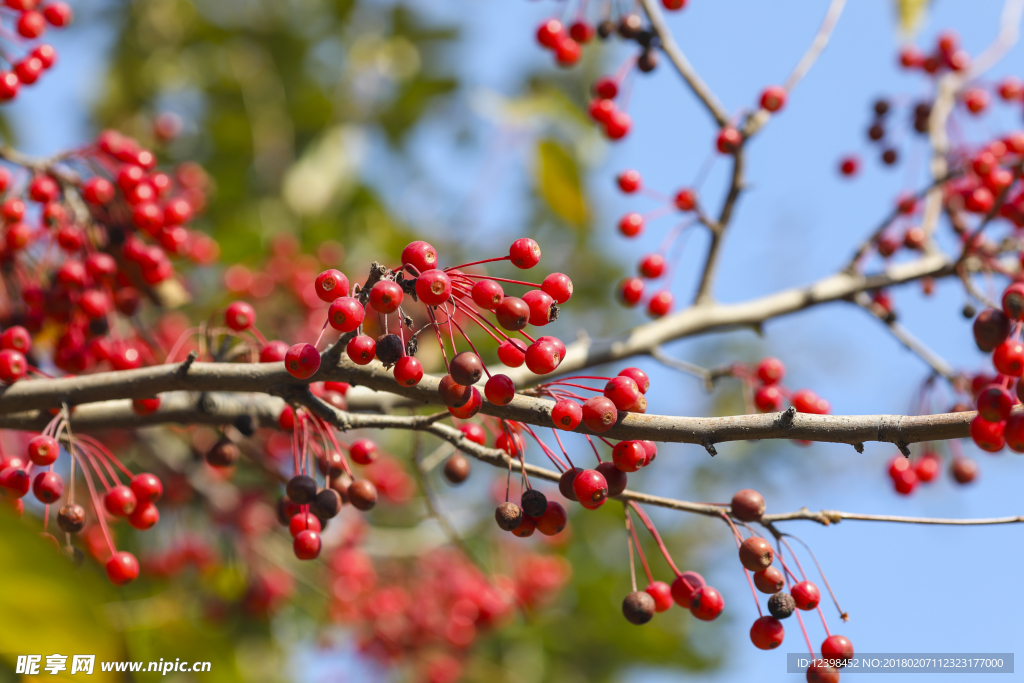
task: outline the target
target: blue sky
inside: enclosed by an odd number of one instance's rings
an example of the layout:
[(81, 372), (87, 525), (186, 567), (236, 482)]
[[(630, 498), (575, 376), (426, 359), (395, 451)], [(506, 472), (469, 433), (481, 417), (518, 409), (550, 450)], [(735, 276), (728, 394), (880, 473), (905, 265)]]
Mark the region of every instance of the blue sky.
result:
[[(894, 170), (882, 168), (863, 140), (872, 100), (879, 95), (912, 97), (924, 94), (923, 80), (894, 68), (898, 39), (890, 1), (849, 2), (829, 47), (791, 99), (749, 149), (750, 191), (742, 200), (726, 242), (716, 293), (722, 301), (738, 301), (819, 278), (837, 270), (889, 209), (899, 190), (916, 186), (903, 165)], [(827, 529), (804, 521), (785, 526), (813, 546), (852, 621), (841, 628), (860, 652), (1012, 652), (1020, 642), (1019, 618), (1024, 606), (1018, 571), (1024, 560), (1019, 527), (957, 529), (848, 522)], [(764, 340), (746, 332), (730, 333), (718, 350), (700, 339), (669, 346), (679, 358), (731, 359), (721, 348), (737, 348), (751, 361), (759, 349), (786, 362), (791, 387), (813, 387), (841, 414), (903, 413), (928, 370), (868, 315), (848, 305), (836, 304), (768, 323)], [(786, 463), (767, 495), (770, 512), (806, 507), (919, 516), (979, 517), (1021, 514), (1018, 455), (991, 456), (964, 445), (982, 467), (977, 484), (958, 488), (947, 477), (905, 499), (894, 494), (884, 469), (893, 447), (869, 443), (863, 455), (843, 446), (783, 447)], [(649, 186), (667, 191), (690, 183), (711, 149), (713, 134), (708, 117), (666, 64), (634, 85), (630, 109), (636, 128), (626, 140), (601, 152), (589, 189), (608, 250), (630, 268), (640, 254), (654, 249), (672, 222), (658, 221), (638, 242), (627, 242), (614, 231), (619, 214), (649, 205), (615, 193), (611, 178), (624, 167), (639, 168)], [(764, 85), (781, 82), (802, 53), (821, 20), (825, 4), (693, 0), (669, 21), (687, 56), (732, 113), (753, 104)], [(549, 55), (535, 46), (532, 33), (541, 19), (559, 12), (563, 4), (549, 1), (416, 0), (412, 3), (431, 16), (464, 24), (466, 39), (451, 60), (471, 88), (516, 95), (521, 69), (549, 64)], [(82, 109), (99, 84), (104, 34), (75, 28), (55, 36), (62, 63), (8, 108), (27, 151), (45, 154), (82, 141), (89, 129)], [(745, 634), (756, 615), (727, 534), (716, 526), (722, 542), (708, 549), (709, 578), (726, 596), (730, 650), (725, 668), (690, 681), (799, 680), (785, 673), (785, 653), (802, 651), (794, 623), (789, 620), (786, 643), (776, 652), (757, 651)], [(988, 368), (988, 361), (973, 347), (969, 323), (959, 316), (964, 296), (955, 282), (942, 282), (928, 299), (913, 285), (893, 293), (902, 323), (958, 368)], [(929, 48), (937, 31), (954, 26), (973, 55), (994, 37), (1002, 3), (938, 3), (916, 40)], [(512, 150), (497, 194), (483, 214), (487, 235), (516, 226), (529, 156)], [(691, 379), (660, 370), (649, 412), (701, 416), (709, 411), (709, 399)], [(688, 476), (708, 459), (702, 449), (679, 445), (662, 450), (657, 491), (690, 500), (697, 494)], [(483, 158), (455, 167), (453, 154), (427, 132), (415, 144), (425, 170), (444, 174), (455, 188), (469, 191)], [(695, 234), (685, 246), (675, 285), (677, 300), (691, 297), (706, 241)], [(722, 484), (717, 500), (744, 486), (739, 450), (726, 447), (713, 464), (737, 473)], [(965, 128), (970, 135), (1023, 123), (1019, 104)], [(854, 183), (841, 181), (834, 170), (839, 158), (851, 150), (864, 156), (864, 171)], [(1018, 44), (990, 76), (1024, 71), (1024, 49)], [(725, 166), (719, 162), (704, 187), (705, 196), (718, 197)], [(656, 672), (634, 671), (628, 678), (635, 681), (669, 680)], [(620, 46), (609, 55), (609, 69), (628, 53)], [(622, 328), (639, 321), (639, 315), (623, 313)], [(821, 642), (820, 625), (812, 628), (812, 642)]]

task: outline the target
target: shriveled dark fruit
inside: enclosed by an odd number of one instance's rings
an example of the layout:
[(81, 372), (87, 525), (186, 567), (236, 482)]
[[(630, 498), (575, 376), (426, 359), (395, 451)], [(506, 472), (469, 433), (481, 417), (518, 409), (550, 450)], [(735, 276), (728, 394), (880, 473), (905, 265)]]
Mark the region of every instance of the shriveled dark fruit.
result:
[(619, 33), (623, 38), (632, 39), (636, 37), (641, 31), (643, 26), (641, 17), (637, 14), (627, 14), (620, 20), (618, 28)]
[(378, 337), (376, 341), (375, 353), (377, 358), (387, 367), (395, 364), (404, 354), (404, 347), (401, 339), (398, 335), (392, 334), (386, 334)]
[(637, 66), (641, 72), (649, 73), (657, 67), (658, 63), (658, 57), (656, 51), (649, 49), (645, 49), (638, 58), (637, 62)]
[(324, 519), (330, 519), (336, 516), (340, 512), (343, 502), (340, 494), (335, 489), (327, 488), (318, 492), (310, 508), (311, 512), (319, 518)]
[(604, 476), (608, 487), (608, 496), (611, 497), (621, 494), (626, 488), (628, 480), (627, 473), (621, 470), (611, 461), (607, 461), (599, 464), (595, 469)]
[(573, 490), (573, 481), (578, 474), (584, 470), (581, 468), (569, 469), (562, 473), (558, 484), (560, 493), (566, 498), (574, 502), (578, 500)]
[(792, 615), (796, 608), (795, 601), (791, 595), (787, 592), (779, 592), (772, 595), (768, 601), (768, 608), (771, 615), (778, 619), (785, 619)]
[(601, 39), (606, 39), (614, 33), (616, 29), (616, 26), (614, 22), (606, 19), (600, 22), (597, 27), (597, 34)]
[(362, 511), (367, 511), (373, 508), (377, 501), (377, 491), (374, 485), (370, 482), (366, 480), (356, 480), (348, 487), (347, 496), (350, 503), (356, 508)]
[(68, 533), (77, 533), (84, 527), (85, 521), (85, 509), (81, 506), (77, 504), (68, 504), (61, 508), (58, 514), (57, 520), (59, 528)]
[(764, 499), (759, 492), (751, 489), (743, 489), (734, 494), (731, 503), (731, 514), (738, 519), (745, 522), (755, 522), (760, 520), (765, 511), (765, 503)]
[(449, 373), (453, 380), (458, 384), (467, 387), (476, 384), (481, 378), (483, 374), (483, 364), (479, 356), (475, 353), (471, 351), (464, 351), (453, 357), (449, 364)]
[(61, 554), (77, 568), (83, 564), (84, 558), (83, 552), (74, 546), (66, 545), (61, 548)]
[(520, 525), (523, 513), (519, 506), (510, 502), (503, 502), (497, 506), (495, 513), (495, 519), (500, 529), (507, 531), (512, 531)]
[(472, 396), (471, 387), (458, 384), (450, 375), (445, 375), (439, 382), (438, 392), (444, 404), (449, 407), (456, 408), (462, 407), (469, 401)]
[(301, 505), (306, 505), (311, 503), (317, 494), (317, 485), (315, 480), (311, 477), (304, 475), (298, 475), (289, 480), (286, 486), (286, 492), (289, 499), (295, 503)]
[(773, 551), (769, 542), (763, 538), (754, 536), (744, 540), (741, 544), (739, 550), (739, 557), (742, 565), (747, 569), (751, 571), (759, 571), (771, 566), (773, 559)]
[(1010, 321), (1002, 311), (994, 308), (987, 308), (980, 313), (974, 321), (973, 332), (977, 347), (985, 353), (990, 353), (1008, 337), (1010, 332)]
[(448, 458), (443, 469), (443, 474), (448, 481), (453, 484), (460, 484), (466, 480), (470, 474), (471, 468), (470, 462), (462, 453), (457, 453)]
[(353, 481), (351, 477), (344, 473), (332, 478), (329, 486), (340, 494), (343, 505), (349, 502), (348, 495), (348, 489)]
[(623, 601), (622, 608), (623, 614), (630, 623), (637, 625), (645, 624), (651, 620), (655, 612), (655, 602), (653, 597), (645, 591), (636, 591), (627, 595)]
[(206, 454), (206, 461), (210, 466), (218, 468), (224, 468), (233, 466), (237, 462), (240, 453), (238, 446), (226, 437), (222, 437)]
[(521, 503), (521, 507), (524, 513), (534, 518), (538, 518), (544, 514), (547, 508), (547, 498), (543, 493), (534, 489), (529, 489), (522, 494)]

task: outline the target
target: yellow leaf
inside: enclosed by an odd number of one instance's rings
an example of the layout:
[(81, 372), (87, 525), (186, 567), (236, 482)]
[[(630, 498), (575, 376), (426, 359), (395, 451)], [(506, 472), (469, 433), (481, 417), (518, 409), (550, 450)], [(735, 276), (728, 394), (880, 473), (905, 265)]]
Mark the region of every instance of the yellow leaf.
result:
[[(86, 679), (96, 682), (121, 680), (113, 674), (100, 672), (100, 662), (125, 659), (123, 642), (101, 618), (101, 605), (113, 597), (114, 591), (92, 567), (84, 566), (77, 570), (48, 543), (13, 517), (5, 504), (0, 511), (0, 571), (5, 587), (0, 596), (0, 658), (14, 670), (19, 655), (42, 655), (39, 680), (75, 680), (81, 676), (69, 676), (73, 655), (95, 655), (94, 673)], [(45, 672), (46, 656), (55, 654), (66, 655), (67, 678)]]
[(537, 149), (537, 179), (541, 194), (552, 212), (577, 229), (585, 228), (587, 220), (587, 206), (583, 196), (578, 167), (574, 159), (558, 141), (548, 139), (539, 141)]
[(908, 35), (913, 33), (920, 25), (924, 17), (929, 4), (930, 0), (896, 0), (896, 8), (901, 30)]

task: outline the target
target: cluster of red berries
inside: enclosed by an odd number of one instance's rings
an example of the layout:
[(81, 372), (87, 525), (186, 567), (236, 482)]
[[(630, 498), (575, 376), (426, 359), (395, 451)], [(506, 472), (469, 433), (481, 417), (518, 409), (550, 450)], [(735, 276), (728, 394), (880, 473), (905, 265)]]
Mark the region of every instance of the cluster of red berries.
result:
[(449, 550), (424, 554), (409, 566), (390, 566), (380, 574), (367, 554), (351, 546), (342, 546), (332, 554), (328, 563), (331, 570), (332, 617), (338, 623), (358, 629), (357, 646), (361, 652), (386, 665), (401, 662), (412, 663), (431, 683), (455, 683), (460, 677), (467, 649), (482, 636), (507, 622), (518, 604), (528, 608), (542, 605), (564, 585), (572, 572), (564, 558), (544, 556), (517, 550), (515, 575), (485, 575), (461, 553)]
[[(1002, 299), (1002, 309), (984, 309), (975, 320), (973, 328), (975, 340), (979, 349), (992, 355), (992, 362), (998, 374), (994, 377), (979, 376), (973, 381), (978, 414), (971, 424), (971, 437), (978, 447), (989, 452), (999, 452), (1005, 445), (1015, 452), (1024, 453), (1024, 415), (1012, 412), (1013, 407), (1021, 402), (1022, 383), (1020, 379), (1024, 373), (1024, 344), (1021, 340), (1024, 312), (1024, 282), (1014, 282), (1005, 289)], [(1011, 392), (1016, 381), (1016, 390)]]
[[(16, 45), (43, 37), (48, 25), (58, 28), (66, 27), (73, 21), (73, 11), (67, 3), (61, 1), (49, 2), (41, 6), (38, 0), (5, 0), (3, 4), (14, 13), (4, 15), (5, 19), (12, 18), (15, 34), (5, 29), (4, 36), (7, 41)], [(6, 51), (3, 58), (9, 63), (9, 70), (0, 70), (0, 102), (8, 102), (16, 97), (22, 85), (31, 85), (37, 82), (42, 73), (54, 65), (57, 58), (57, 52), (50, 44), (41, 43), (27, 51), (19, 61), (13, 61)]]
[[(198, 166), (184, 163), (173, 176), (155, 169), (156, 157), (133, 140), (112, 131), (104, 131), (95, 144), (64, 157), (48, 171), (16, 174), (0, 166), (0, 190), (6, 194), (0, 206), (3, 221), (0, 254), (5, 285), (15, 304), (4, 319), (5, 333), (18, 339), (0, 370), (0, 380), (10, 382), (35, 369), (27, 360), (31, 345), (28, 334), (40, 331), (47, 320), (57, 324), (58, 334), (52, 353), (52, 364), (67, 373), (80, 373), (103, 363), (120, 370), (158, 362), (155, 350), (139, 335), (121, 335), (115, 315), (133, 316), (140, 307), (143, 294), (175, 273), (169, 255), (186, 256), (199, 263), (210, 263), (219, 251), (213, 239), (184, 227), (205, 203), (206, 176)], [(146, 243), (143, 234), (157, 243)]]
[[(927, 450), (914, 460), (901, 454), (896, 454), (889, 462), (888, 473), (892, 481), (896, 492), (902, 495), (911, 495), (919, 483), (931, 483), (941, 474), (942, 462), (938, 454), (931, 450)], [(972, 460), (957, 454), (953, 459), (948, 472), (957, 484), (968, 484), (975, 480), (977, 473), (977, 464)]]
[(825, 415), (830, 412), (830, 403), (809, 389), (791, 391), (782, 384), (785, 373), (785, 365), (779, 360), (772, 357), (763, 358), (756, 366), (741, 364), (734, 364), (731, 369), (731, 374), (745, 382), (754, 389), (753, 398), (754, 406), (761, 412), (780, 412), (787, 401), (798, 412), (812, 414)]
[[(495, 405), (507, 405), (515, 396), (515, 385), (507, 375), (489, 373), (464, 327), (468, 324), (477, 325), (499, 344), (498, 357), (507, 368), (525, 365), (535, 374), (547, 374), (557, 369), (566, 351), (564, 344), (554, 336), (531, 337), (524, 329), (529, 325), (544, 326), (558, 317), (558, 306), (572, 298), (572, 281), (562, 273), (551, 273), (539, 284), (461, 270), (488, 263), (508, 260), (519, 269), (531, 269), (539, 263), (542, 251), (533, 239), (521, 238), (511, 244), (509, 255), (440, 269), (436, 249), (424, 241), (413, 242), (403, 250), (399, 269), (381, 268), (370, 289), (350, 292), (349, 278), (334, 268), (317, 275), (314, 285), (317, 296), (330, 304), (320, 337), (329, 325), (346, 336), (346, 355), (356, 365), (367, 365), (375, 359), (393, 370), (396, 381), (405, 388), (417, 385), (425, 374), (421, 363), (415, 356), (420, 332), (433, 331), (449, 372), (441, 379), (440, 396), (454, 416), (466, 420), (479, 412), (484, 396)], [(301, 343), (287, 348), (280, 342), (265, 343), (260, 357), (262, 362), (284, 361), (288, 372), (300, 379), (311, 378), (320, 367), (320, 356), (315, 344)], [(236, 301), (228, 310), (228, 326), (235, 330), (248, 329), (256, 317), (251, 305)], [(429, 322), (413, 330), (413, 317), (408, 314), (407, 296), (424, 306)], [(370, 311), (377, 314), (380, 335), (375, 338), (361, 332)], [(503, 283), (534, 287), (520, 298), (504, 294)], [(471, 350), (459, 352), (455, 332), (465, 340)], [(453, 356), (449, 362), (443, 331), (446, 327)], [(474, 386), (487, 374), (483, 394)], [(490, 322), (486, 312), (492, 312), (497, 324)], [(529, 345), (508, 333), (525, 337)]]
[[(97, 521), (108, 550), (105, 566), (108, 578), (116, 585), (128, 584), (139, 576), (139, 563), (133, 554), (116, 549), (107, 524), (119, 518), (124, 519), (136, 530), (149, 530), (159, 521), (160, 515), (155, 503), (163, 494), (163, 484), (157, 476), (149, 473), (133, 474), (98, 440), (83, 434), (73, 439), (68, 431), (66, 414), (57, 415), (43, 431), (27, 442), (25, 456), (5, 455), (0, 458), (0, 493), (19, 516), (24, 512), (23, 499), (31, 489), (33, 496), (45, 506), (44, 529), (41, 535), (59, 549), (58, 540), (47, 531), (51, 507), (64, 499), (65, 485), (63, 477), (54, 469), (60, 455), (62, 441), (73, 461), (72, 474), (76, 468), (81, 471), (87, 485), (93, 518)], [(87, 509), (74, 501), (74, 486), (57, 515), (57, 526), (68, 535), (80, 533), (87, 525)], [(68, 543), (63, 552), (78, 563), (83, 558), (80, 552)], [(129, 484), (121, 483), (122, 476)]]

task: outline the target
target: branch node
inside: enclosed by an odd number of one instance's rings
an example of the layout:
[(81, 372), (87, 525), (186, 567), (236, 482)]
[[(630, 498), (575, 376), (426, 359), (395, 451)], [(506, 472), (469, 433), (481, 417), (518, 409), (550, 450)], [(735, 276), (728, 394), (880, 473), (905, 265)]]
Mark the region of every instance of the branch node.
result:
[(779, 418), (779, 425), (782, 427), (789, 427), (792, 423), (797, 411), (794, 407), (790, 406), (787, 410), (782, 413)]
[(853, 444), (852, 444), (855, 449), (857, 453), (863, 454), (864, 452), (864, 446), (863, 442), (857, 442)]
[(713, 457), (717, 455), (717, 451), (713, 443), (709, 440), (704, 440), (703, 445), (709, 454)]
[(897, 441), (896, 445), (900, 451), (904, 456), (908, 458), (911, 456), (911, 452), (909, 448), (907, 443), (903, 441)]

